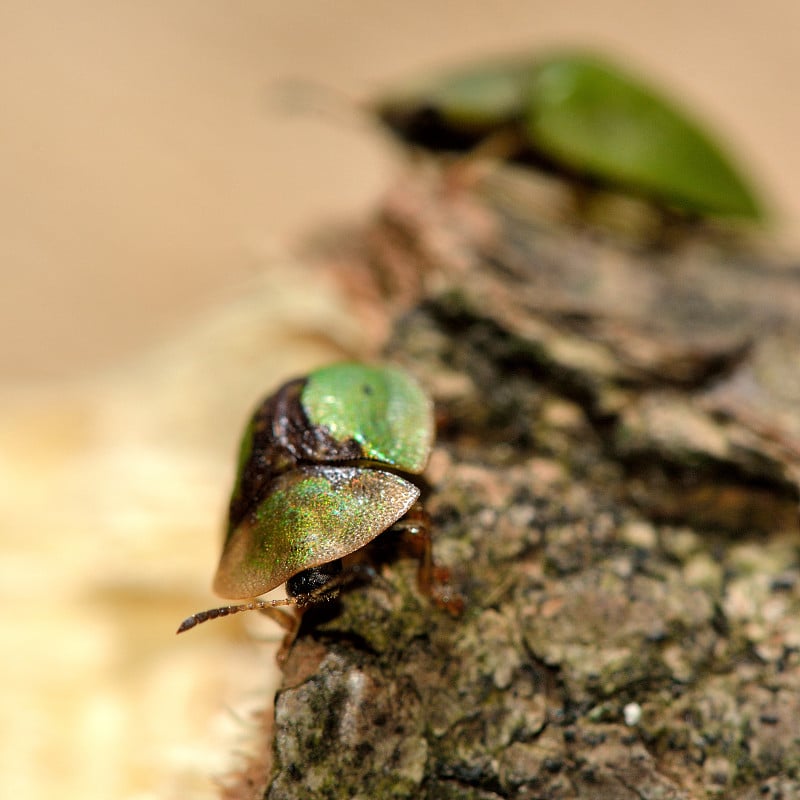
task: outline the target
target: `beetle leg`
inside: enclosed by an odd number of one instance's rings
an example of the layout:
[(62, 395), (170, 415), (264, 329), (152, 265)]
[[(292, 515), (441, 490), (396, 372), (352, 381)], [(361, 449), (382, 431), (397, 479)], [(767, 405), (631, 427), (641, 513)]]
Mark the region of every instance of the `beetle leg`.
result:
[(421, 504), (417, 502), (405, 516), (394, 525), (392, 529), (406, 535), (406, 540), (419, 562), (417, 581), (420, 591), (428, 596), (440, 607), (454, 616), (460, 615), (464, 607), (464, 599), (450, 584), (450, 571), (445, 567), (436, 564), (433, 558), (430, 515), (425, 511)]
[(393, 530), (406, 535), (406, 540), (413, 553), (419, 559), (418, 578), (418, 584), (421, 591), (426, 594), (431, 595), (434, 581), (434, 565), (432, 553), (431, 526), (430, 517), (421, 505), (417, 502), (406, 515), (393, 526)]
[(514, 123), (500, 127), (484, 137), (447, 167), (445, 178), (447, 188), (454, 190), (461, 190), (473, 188), (487, 176), (496, 171), (499, 165), (520, 156), (528, 147), (525, 137), (518, 124)]
[(270, 605), (258, 607), (258, 610), (280, 625), (293, 639), (299, 625), (299, 618), (297, 614), (292, 614), (280, 608)]

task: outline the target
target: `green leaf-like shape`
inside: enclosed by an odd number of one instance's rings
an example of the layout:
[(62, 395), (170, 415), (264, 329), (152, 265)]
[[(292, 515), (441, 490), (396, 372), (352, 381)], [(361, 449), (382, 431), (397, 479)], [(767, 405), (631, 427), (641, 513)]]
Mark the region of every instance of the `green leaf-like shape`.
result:
[(648, 198), (651, 202), (703, 215), (762, 219), (764, 215), (756, 194), (721, 146), (692, 116), (647, 84), (604, 59), (579, 52), (540, 57), (523, 56), (476, 64), (418, 81), (388, 95), (374, 104), (374, 112), (399, 136), (430, 149), (469, 149), (500, 132), (516, 132), (521, 145), (514, 155), (541, 162), (569, 176)]

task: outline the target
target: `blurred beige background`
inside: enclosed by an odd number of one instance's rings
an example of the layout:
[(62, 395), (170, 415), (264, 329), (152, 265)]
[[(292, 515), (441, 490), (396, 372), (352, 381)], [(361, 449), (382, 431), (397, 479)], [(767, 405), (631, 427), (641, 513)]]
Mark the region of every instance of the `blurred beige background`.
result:
[(270, 240), (293, 236), (317, 220), (362, 212), (386, 183), (392, 164), (385, 140), (356, 125), (285, 116), (268, 103), (268, 87), (278, 78), (307, 76), (357, 98), (390, 80), (439, 62), (545, 43), (587, 43), (632, 61), (698, 108), (725, 134), (788, 223), (800, 221), (800, 104), (798, 100), (800, 5), (790, 0), (724, 0), (652, 2), (574, 0), (565, 4), (535, 0), (396, 2), (241, 0), (235, 3), (207, 0), (27, 2), (7, 0), (0, 5), (0, 179), (4, 188), (0, 201), (0, 375), (7, 378), (63, 376), (91, 371), (175, 330), (238, 280), (250, 275)]
[[(30, 2), (7, 0), (0, 4), (0, 463), (0, 584), (2, 660), (0, 664), (0, 796), (20, 798), (202, 798), (216, 796), (210, 775), (222, 773), (253, 728), (246, 708), (264, 702), (275, 679), (268, 621), (229, 619), (175, 640), (173, 629), (184, 615), (214, 603), (208, 584), (218, 554), (219, 524), (231, 478), (233, 445), (246, 410), (279, 379), (344, 352), (359, 353), (359, 336), (333, 286), (310, 285), (284, 248), (325, 222), (363, 218), (400, 167), (399, 151), (352, 113), (332, 119), (286, 115), (271, 102), (269, 88), (282, 78), (312, 78), (354, 99), (427, 66), (485, 54), (563, 43), (593, 46), (638, 66), (708, 117), (755, 176), (778, 214), (780, 235), (800, 246), (799, 4), (795, 2), (582, 0), (559, 4), (537, 0), (390, 2), (302, 2), (201, 0)], [(334, 331), (334, 339), (306, 334)]]

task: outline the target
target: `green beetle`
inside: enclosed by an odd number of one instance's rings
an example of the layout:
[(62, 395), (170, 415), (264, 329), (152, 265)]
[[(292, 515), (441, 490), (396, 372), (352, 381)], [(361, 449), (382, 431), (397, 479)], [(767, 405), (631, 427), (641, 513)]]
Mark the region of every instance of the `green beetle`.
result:
[(372, 109), (392, 130), (406, 140), (433, 149), (469, 149), (501, 132), (513, 132), (518, 142), (517, 153), (522, 159), (587, 182), (643, 196), (657, 204), (695, 214), (761, 220), (764, 214), (756, 195), (718, 143), (703, 130), (702, 126), (646, 84), (600, 57), (579, 53), (567, 53), (538, 58), (500, 61), (457, 71), (415, 85), (377, 101)]
[(407, 515), (419, 498), (420, 489), (403, 475), (420, 475), (426, 465), (435, 435), (432, 402), (413, 377), (396, 367), (341, 363), (316, 370), (306, 377), (288, 382), (259, 405), (246, 428), (240, 446), (237, 474), (230, 502), (226, 539), (213, 586), (218, 595), (233, 599), (255, 598), (286, 582), (288, 599), (275, 601), (251, 600), (247, 603), (200, 612), (186, 619), (178, 629), (179, 634), (208, 619), (250, 609), (272, 609), (280, 605), (304, 605), (334, 597), (342, 580), (342, 559), (359, 549)]

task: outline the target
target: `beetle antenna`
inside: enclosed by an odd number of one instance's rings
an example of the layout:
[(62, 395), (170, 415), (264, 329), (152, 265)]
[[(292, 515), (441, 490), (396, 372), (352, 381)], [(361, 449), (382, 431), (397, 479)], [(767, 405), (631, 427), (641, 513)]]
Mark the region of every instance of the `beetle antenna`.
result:
[(329, 85), (309, 79), (301, 78), (288, 78), (275, 82), (268, 87), (267, 100), (271, 106), (284, 113), (306, 115), (316, 115), (324, 119), (342, 123), (360, 125), (370, 118), (356, 98)]
[(198, 612), (186, 618), (177, 629), (176, 634), (182, 633), (193, 628), (198, 624), (221, 617), (236, 614), (244, 611), (270, 609), (281, 606), (298, 605), (297, 599), (291, 597), (267, 601), (263, 600), (254, 600), (247, 603), (216, 608)]

